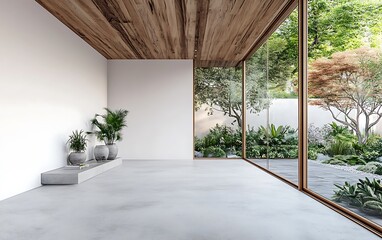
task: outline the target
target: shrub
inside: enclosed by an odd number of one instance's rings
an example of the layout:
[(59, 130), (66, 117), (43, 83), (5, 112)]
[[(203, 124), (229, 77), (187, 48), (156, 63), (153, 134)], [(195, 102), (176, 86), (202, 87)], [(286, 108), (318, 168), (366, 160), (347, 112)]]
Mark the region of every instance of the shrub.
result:
[(270, 147), (262, 145), (253, 146), (249, 147), (251, 148), (247, 148), (247, 157), (250, 158), (268, 159), (267, 158), (273, 159), (278, 158), (282, 159), (287, 158), (297, 158), (298, 156), (298, 147), (294, 145), (286, 145), (274, 146)]
[(355, 136), (344, 126), (342, 126), (338, 125), (334, 122), (330, 124), (330, 129), (328, 133), (326, 138), (328, 143), (329, 143), (326, 148), (326, 152), (329, 156), (342, 155), (348, 155), (355, 154), (356, 152), (354, 147), (357, 143), (358, 142)]
[(367, 162), (372, 162), (377, 160), (380, 155), (377, 151), (364, 151), (361, 155), (362, 159), (366, 161)]
[(336, 191), (334, 191), (333, 200), (339, 202), (344, 202), (357, 207), (366, 212), (372, 213), (378, 215), (382, 215), (382, 185), (380, 180), (374, 179), (371, 181), (367, 178), (364, 180), (359, 179), (358, 183), (352, 185), (346, 181), (344, 185), (340, 185), (334, 184), (339, 189)]
[(225, 152), (234, 152), (232, 153), (240, 152), (242, 147), (242, 138), (240, 130), (235, 131), (231, 128), (223, 125), (216, 124), (215, 127), (211, 128), (206, 136), (200, 139), (195, 137), (195, 150), (202, 152), (210, 147), (217, 147), (221, 149)]
[(256, 158), (260, 159), (267, 158), (267, 152), (268, 154), (267, 146), (254, 145), (250, 146), (247, 145), (247, 158)]
[(381, 136), (374, 134), (372, 134), (368, 139), (366, 143), (364, 144), (355, 144), (354, 147), (356, 151), (357, 154), (361, 155), (363, 159), (367, 162), (377, 161), (378, 159), (382, 154), (382, 141)]
[(295, 146), (295, 148), (289, 150), (288, 153), (289, 158), (298, 158), (298, 146)]
[(297, 145), (298, 139), (296, 130), (288, 126), (278, 126), (278, 127), (272, 124), (267, 127), (261, 126), (256, 130), (253, 127), (248, 129), (246, 137), (247, 141), (247, 157), (250, 158), (297, 158)]
[(316, 149), (313, 149), (309, 148), (308, 151), (308, 159), (315, 160), (317, 159), (317, 155), (318, 153)]
[(197, 151), (202, 152), (204, 149), (204, 144), (203, 140), (196, 137), (194, 139), (194, 145), (195, 151)]
[(333, 139), (330, 144), (326, 149), (326, 153), (330, 156), (341, 155), (348, 155), (356, 153), (353, 147), (353, 143), (350, 141), (345, 140), (341, 139)]
[(224, 150), (219, 147), (209, 146), (211, 147), (206, 148), (203, 152), (203, 156), (206, 157), (226, 157), (226, 154)]
[(382, 166), (380, 165), (378, 166), (377, 167), (377, 168), (374, 173), (375, 174), (382, 175)]
[(331, 122), (333, 123), (329, 124), (330, 128), (330, 131), (328, 133), (329, 136), (335, 137), (339, 135), (348, 135), (352, 134), (350, 132), (346, 126), (339, 125), (335, 122)]
[(377, 170), (377, 169), (381, 169), (382, 171), (382, 163), (378, 162), (368, 162), (366, 165), (360, 166), (357, 168), (357, 170), (369, 173), (375, 174)]
[(232, 146), (235, 141), (234, 136), (234, 132), (232, 128), (223, 125), (219, 125), (217, 123), (214, 127), (210, 129), (208, 134), (204, 137), (204, 147), (207, 148), (211, 146), (219, 147), (223, 149)]
[(366, 163), (360, 156), (354, 155), (337, 155), (332, 158), (322, 162), (326, 164), (339, 165), (352, 165), (350, 166), (359, 165), (365, 165)]
[[(262, 126), (255, 130), (255, 128), (248, 128), (246, 135), (247, 143), (247, 158), (297, 158), (297, 137), (296, 130), (288, 126), (280, 126), (276, 127), (273, 123), (266, 128)], [(206, 136), (200, 139), (195, 136), (195, 150), (203, 153), (210, 147), (217, 147), (224, 151), (226, 155), (229, 153), (235, 153), (236, 155), (241, 156), (242, 144), (242, 134), (240, 130), (233, 130), (232, 128), (222, 125), (217, 124), (215, 127), (211, 128)]]
[(372, 134), (368, 139), (366, 143), (363, 147), (363, 151), (366, 152), (377, 152), (378, 157), (381, 156), (382, 156), (382, 138), (381, 136), (376, 134)]
[(260, 126), (257, 132), (257, 139), (255, 136), (255, 141), (260, 145), (276, 146), (279, 145), (296, 145), (297, 141), (296, 130), (294, 129), (289, 126), (283, 126), (281, 125), (277, 127), (273, 124), (272, 124), (267, 127), (267, 128), (263, 126)]
[(345, 166), (347, 165), (346, 162), (336, 159), (332, 159), (334, 158), (330, 159), (329, 159), (322, 162), (322, 163), (326, 164), (337, 165)]

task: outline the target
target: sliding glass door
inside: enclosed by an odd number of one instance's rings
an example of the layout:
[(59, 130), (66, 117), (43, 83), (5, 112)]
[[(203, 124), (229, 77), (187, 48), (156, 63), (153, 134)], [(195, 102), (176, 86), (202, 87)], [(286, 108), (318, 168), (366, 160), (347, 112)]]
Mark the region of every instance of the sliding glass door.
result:
[(382, 226), (382, 120), (382, 47), (382, 1), (368, 1), (350, 0), (344, 1), (316, 0), (309, 2), (309, 42), (308, 81), (309, 99), (309, 124), (308, 129), (309, 153), (315, 157), (308, 160), (308, 188), (318, 194), (377, 224)]
[(298, 184), (298, 96), (297, 92), (298, 72), (298, 13), (296, 8), (290, 15), (267, 40), (246, 62), (246, 158), (295, 184)]

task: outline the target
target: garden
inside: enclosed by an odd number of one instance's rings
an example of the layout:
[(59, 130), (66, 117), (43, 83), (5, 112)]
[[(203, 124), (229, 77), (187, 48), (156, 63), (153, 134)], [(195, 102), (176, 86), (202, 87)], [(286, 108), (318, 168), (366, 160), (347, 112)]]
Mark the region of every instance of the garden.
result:
[[(359, 143), (355, 135), (346, 127), (333, 122), (321, 128), (315, 127), (312, 123), (308, 129), (308, 138), (309, 144), (308, 155), (308, 159), (315, 160), (320, 156), (322, 163), (327, 164), (345, 166), (357, 166), (356, 170), (375, 174), (382, 175), (382, 137), (377, 134), (372, 134), (365, 143)], [(246, 154), (248, 159), (293, 159), (298, 157), (298, 141), (297, 130), (289, 126), (276, 126), (272, 124), (267, 127), (261, 126), (257, 129), (251, 128), (246, 132)], [(202, 157), (222, 158), (229, 157), (242, 157), (242, 135), (240, 130), (234, 130), (229, 126), (215, 125), (204, 138), (195, 138), (195, 155)]]

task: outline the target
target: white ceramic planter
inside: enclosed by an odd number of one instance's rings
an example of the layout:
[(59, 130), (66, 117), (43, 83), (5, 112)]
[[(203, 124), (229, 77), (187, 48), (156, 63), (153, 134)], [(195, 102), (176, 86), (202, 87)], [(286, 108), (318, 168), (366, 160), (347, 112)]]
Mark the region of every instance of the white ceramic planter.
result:
[(69, 161), (74, 165), (79, 165), (85, 162), (86, 160), (86, 153), (84, 152), (71, 152), (69, 155)]
[(94, 156), (97, 161), (107, 160), (109, 153), (109, 148), (105, 145), (96, 145), (94, 149)]
[(110, 145), (105, 145), (107, 146), (109, 150), (109, 154), (107, 159), (110, 160), (114, 160), (117, 156), (118, 152), (118, 148), (116, 144), (115, 143)]

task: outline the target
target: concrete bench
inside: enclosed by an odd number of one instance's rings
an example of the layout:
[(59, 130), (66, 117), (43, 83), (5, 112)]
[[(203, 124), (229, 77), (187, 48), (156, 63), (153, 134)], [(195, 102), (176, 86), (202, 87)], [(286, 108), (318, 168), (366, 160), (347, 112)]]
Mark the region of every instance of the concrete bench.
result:
[(118, 158), (110, 161), (103, 161), (99, 162), (95, 161), (89, 161), (85, 163), (89, 165), (85, 167), (73, 166), (68, 166), (46, 172), (41, 174), (41, 184), (46, 185), (57, 185), (74, 184), (78, 184), (109, 170), (122, 164), (122, 158)]

